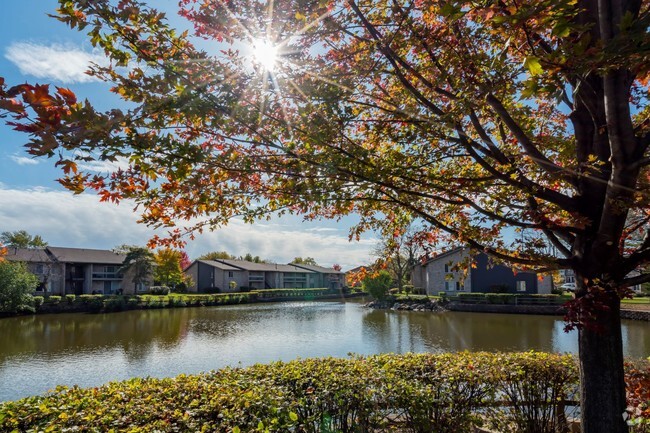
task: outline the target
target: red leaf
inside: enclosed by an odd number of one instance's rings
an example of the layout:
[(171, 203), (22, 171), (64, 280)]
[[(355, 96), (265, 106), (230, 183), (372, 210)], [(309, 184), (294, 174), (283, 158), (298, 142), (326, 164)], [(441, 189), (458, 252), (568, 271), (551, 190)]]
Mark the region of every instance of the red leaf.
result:
[(57, 93), (61, 96), (62, 96), (65, 101), (67, 105), (72, 105), (76, 104), (77, 100), (76, 95), (70, 90), (66, 88), (57, 87)]

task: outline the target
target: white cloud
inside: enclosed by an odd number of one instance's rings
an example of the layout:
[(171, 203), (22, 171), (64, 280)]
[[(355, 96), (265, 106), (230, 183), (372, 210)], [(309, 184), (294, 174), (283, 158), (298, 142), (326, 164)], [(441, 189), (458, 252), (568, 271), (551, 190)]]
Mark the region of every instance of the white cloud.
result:
[(96, 161), (80, 162), (76, 165), (78, 165), (79, 169), (88, 171), (101, 172), (114, 172), (120, 169), (125, 169), (129, 167), (129, 162), (128, 158), (122, 157), (117, 157), (117, 161), (102, 161), (98, 160)]
[(19, 165), (37, 165), (40, 161), (33, 158), (31, 158), (14, 154), (15, 155), (10, 155), (10, 158)]
[(102, 65), (108, 64), (107, 58), (97, 52), (88, 52), (71, 45), (64, 45), (55, 43), (46, 45), (29, 42), (14, 42), (7, 47), (5, 57), (19, 68), (21, 73), (45, 79), (57, 81), (62, 83), (89, 82), (97, 80), (85, 73), (92, 62)]
[[(118, 206), (110, 203), (100, 203), (95, 195), (89, 194), (74, 195), (68, 192), (37, 188), (25, 190), (9, 188), (0, 184), (0, 203), (8, 204), (0, 207), (0, 231), (26, 230), (31, 233), (41, 235), (50, 245), (57, 246), (109, 249), (121, 244), (144, 245), (154, 233), (153, 229), (137, 223), (138, 215), (133, 212), (133, 203), (124, 202)], [(234, 220), (228, 226), (218, 230), (197, 235), (195, 241), (189, 241), (186, 250), (192, 259), (206, 252), (224, 250), (236, 255), (252, 254), (281, 263), (287, 263), (297, 256), (312, 257), (324, 267), (338, 263), (346, 270), (369, 262), (374, 240), (366, 238), (359, 242), (348, 242), (347, 227), (342, 225), (340, 233), (318, 231), (318, 223), (301, 223), (299, 217), (275, 218), (270, 223), (247, 224), (240, 220)]]

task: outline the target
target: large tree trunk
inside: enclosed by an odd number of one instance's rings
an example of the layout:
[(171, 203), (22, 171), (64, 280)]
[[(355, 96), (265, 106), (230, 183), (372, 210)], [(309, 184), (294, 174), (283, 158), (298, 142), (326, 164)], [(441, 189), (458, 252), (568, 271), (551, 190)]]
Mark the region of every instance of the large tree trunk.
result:
[(595, 321), (589, 320), (592, 325), (587, 325), (579, 330), (580, 369), (581, 396), (581, 417), (583, 433), (624, 433), (629, 431), (624, 418), (626, 406), (620, 310), (620, 300), (613, 293), (608, 299), (603, 310), (593, 311)]

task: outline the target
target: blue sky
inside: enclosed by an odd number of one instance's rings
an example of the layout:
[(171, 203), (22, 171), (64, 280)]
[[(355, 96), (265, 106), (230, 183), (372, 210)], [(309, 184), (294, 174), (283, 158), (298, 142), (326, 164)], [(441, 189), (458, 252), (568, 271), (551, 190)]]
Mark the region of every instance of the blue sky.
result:
[[(28, 137), (13, 131), (6, 125), (0, 123), (0, 231), (26, 230), (33, 234), (40, 234), (50, 245), (92, 248), (110, 248), (122, 244), (144, 244), (154, 231), (136, 223), (137, 217), (129, 203), (123, 203), (119, 206), (99, 202), (93, 194), (74, 196), (61, 188), (55, 180), (60, 175), (52, 160), (31, 158), (22, 147)], [(72, 89), (81, 98), (87, 98), (98, 108), (105, 109), (120, 103), (105, 84), (91, 80), (83, 72), (88, 61), (102, 62), (102, 54), (93, 49), (83, 33), (71, 30), (46, 14), (54, 13), (58, 4), (56, 0), (14, 0), (3, 2), (3, 24), (0, 28), (0, 73), (9, 85), (24, 83), (47, 83)], [(212, 250), (226, 250), (237, 255), (249, 252), (284, 264), (297, 256), (311, 256), (323, 265), (341, 264), (345, 270), (368, 262), (375, 242), (370, 234), (358, 242), (349, 242), (347, 236), (352, 217), (339, 222), (329, 221), (303, 223), (299, 217), (285, 217), (251, 225), (234, 220), (228, 227), (202, 235), (188, 244), (186, 249), (191, 258)], [(171, 0), (155, 2), (172, 12), (178, 2)], [(94, 166), (95, 170), (105, 170), (106, 166)], [(171, 15), (173, 21), (181, 19)]]

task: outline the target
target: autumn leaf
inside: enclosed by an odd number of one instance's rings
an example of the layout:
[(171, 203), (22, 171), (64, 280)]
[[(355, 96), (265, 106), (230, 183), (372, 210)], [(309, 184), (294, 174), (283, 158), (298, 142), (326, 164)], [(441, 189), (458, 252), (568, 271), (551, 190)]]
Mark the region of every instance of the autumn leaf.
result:
[(526, 68), (532, 76), (540, 75), (543, 71), (539, 58), (532, 56), (530, 56), (525, 59), (524, 64), (524, 68)]

